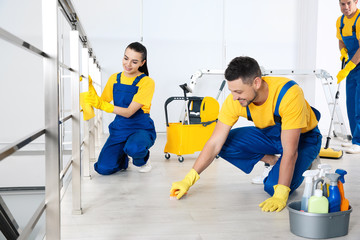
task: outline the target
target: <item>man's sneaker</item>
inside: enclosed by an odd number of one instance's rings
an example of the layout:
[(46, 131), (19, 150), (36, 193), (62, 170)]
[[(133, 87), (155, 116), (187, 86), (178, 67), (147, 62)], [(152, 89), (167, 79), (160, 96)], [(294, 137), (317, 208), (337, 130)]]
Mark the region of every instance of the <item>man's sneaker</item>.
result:
[(146, 173), (151, 171), (152, 167), (149, 160), (142, 166), (138, 167), (138, 171), (142, 173)]
[(349, 142), (344, 142), (340, 145), (343, 147), (352, 147), (353, 145), (351, 141)]
[(357, 145), (355, 144), (345, 150), (346, 153), (355, 154), (360, 153), (360, 145)]
[(252, 178), (251, 182), (254, 184), (263, 184), (264, 179), (267, 177), (273, 166), (265, 166), (265, 168), (262, 174), (262, 175), (257, 176), (253, 178)]

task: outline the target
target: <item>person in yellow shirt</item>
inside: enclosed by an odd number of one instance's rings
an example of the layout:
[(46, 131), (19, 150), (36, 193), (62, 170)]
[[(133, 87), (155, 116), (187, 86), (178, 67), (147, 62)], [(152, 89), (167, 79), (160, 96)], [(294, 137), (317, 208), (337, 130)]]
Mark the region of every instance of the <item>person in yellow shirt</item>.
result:
[[(193, 167), (183, 180), (173, 183), (170, 193), (180, 199), (196, 181), (200, 178), (199, 174), (205, 170), (212, 162), (214, 158), (218, 155), (246, 173), (250, 173), (257, 162), (261, 161), (274, 165), (269, 174), (264, 180), (264, 190), (272, 196), (259, 205), (263, 211), (280, 211), (285, 207), (289, 194), (300, 186), (303, 180), (302, 173), (307, 170), (320, 151), (322, 137), (317, 125), (321, 114), (309, 105), (305, 99), (302, 89), (292, 80), (280, 77), (262, 77), (260, 67), (255, 59), (248, 57), (237, 57), (230, 62), (225, 72), (228, 87), (231, 92), (223, 104), (213, 133), (196, 160)], [(242, 127), (231, 129), (240, 116), (254, 122), (255, 126)], [(279, 159), (276, 155), (280, 155)]]
[[(151, 103), (155, 88), (154, 80), (149, 77), (147, 66), (147, 50), (141, 43), (133, 42), (127, 46), (122, 60), (123, 72), (111, 74), (100, 98), (96, 93), (93, 87), (89, 87), (89, 94), (86, 98), (86, 102), (95, 107), (110, 113), (114, 113), (115, 117), (113, 121), (109, 126), (109, 131), (110, 135), (103, 147), (100, 153), (98, 160), (95, 164), (94, 167), (97, 172), (104, 175), (112, 174), (120, 170), (127, 169), (130, 156), (134, 165), (138, 167), (140, 172), (147, 172), (151, 170), (151, 166), (149, 162), (150, 148), (154, 143), (156, 138), (154, 123), (149, 114), (150, 113)], [(111, 104), (112, 100), (115, 104)]]
[(339, 0), (340, 8), (343, 15), (338, 18), (336, 23), (337, 33), (337, 37), (339, 41), (339, 47), (341, 55), (340, 59), (345, 60), (346, 64), (344, 68), (337, 74), (338, 84), (344, 79), (346, 78), (346, 103), (348, 116), (352, 137), (352, 143), (347, 143), (341, 144), (345, 147), (349, 147), (345, 151), (348, 153), (360, 153), (360, 67), (356, 65), (360, 62), (360, 52), (359, 48), (360, 34), (360, 22), (359, 20), (360, 12), (357, 6), (358, 0)]

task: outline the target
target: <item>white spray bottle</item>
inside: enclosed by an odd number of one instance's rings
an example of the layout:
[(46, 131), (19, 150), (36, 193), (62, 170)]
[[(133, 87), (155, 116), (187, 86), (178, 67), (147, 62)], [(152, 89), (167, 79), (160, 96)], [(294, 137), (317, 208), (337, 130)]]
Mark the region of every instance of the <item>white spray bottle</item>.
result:
[(329, 164), (319, 164), (318, 167), (320, 169), (319, 178), (324, 180), (324, 182), (322, 186), (323, 194), (326, 197), (328, 197), (328, 191), (329, 181), (325, 176), (326, 173), (330, 173), (331, 167)]
[(315, 176), (319, 174), (319, 169), (315, 169), (317, 170), (308, 170), (304, 172), (302, 176), (305, 177), (305, 187), (301, 202), (301, 210), (305, 211), (306, 213), (308, 210), (308, 201), (311, 196), (312, 196), (313, 188), (313, 180)]

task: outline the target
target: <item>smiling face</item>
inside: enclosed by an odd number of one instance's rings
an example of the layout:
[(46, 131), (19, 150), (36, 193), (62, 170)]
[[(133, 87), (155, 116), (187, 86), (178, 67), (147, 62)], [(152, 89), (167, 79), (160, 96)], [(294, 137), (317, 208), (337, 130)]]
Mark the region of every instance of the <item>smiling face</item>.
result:
[(258, 86), (255, 80), (253, 84), (244, 84), (242, 80), (240, 78), (232, 81), (228, 81), (228, 87), (233, 97), (233, 100), (238, 100), (242, 107), (246, 107), (251, 103), (257, 100), (258, 96)]
[(340, 0), (339, 3), (341, 11), (346, 17), (351, 18), (354, 16), (357, 10), (357, 6), (358, 0)]
[(125, 51), (122, 63), (124, 72), (125, 73), (127, 77), (132, 77), (136, 76), (140, 74), (139, 67), (140, 67), (147, 61), (142, 59), (142, 54), (133, 50), (134, 49), (127, 48)]

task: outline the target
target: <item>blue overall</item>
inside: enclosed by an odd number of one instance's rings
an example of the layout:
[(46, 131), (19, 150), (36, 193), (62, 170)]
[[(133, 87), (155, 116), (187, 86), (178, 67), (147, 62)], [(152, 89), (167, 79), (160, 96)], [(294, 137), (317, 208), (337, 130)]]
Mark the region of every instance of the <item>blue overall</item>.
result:
[[(283, 151), (281, 141), (281, 118), (278, 111), (281, 100), (289, 88), (296, 84), (294, 81), (289, 81), (282, 88), (277, 99), (274, 114), (275, 125), (262, 129), (252, 126), (246, 127), (242, 127), (231, 130), (228, 137), (219, 154), (223, 158), (249, 175), (255, 164), (267, 154), (271, 155), (278, 154), (282, 155)], [(302, 173), (307, 170), (313, 161), (318, 156), (321, 146), (322, 136), (317, 126), (312, 130), (300, 135), (298, 150), (298, 158), (296, 162), (292, 181), (290, 187), (292, 192), (300, 186), (303, 180)], [(281, 156), (271, 170), (267, 178), (264, 179), (264, 190), (271, 195), (274, 193), (273, 186), (278, 184), (279, 170), (282, 156)], [(314, 107), (313, 110), (318, 120), (320, 119), (320, 114)], [(252, 120), (249, 108), (247, 106), (247, 115), (249, 120)]]
[[(143, 112), (141, 108), (129, 118), (118, 115), (116, 115), (115, 119), (109, 126), (109, 131), (110, 135), (103, 147), (99, 156), (98, 160), (94, 165), (95, 170), (99, 173), (105, 175), (111, 174), (123, 169), (127, 169), (129, 160), (128, 156), (132, 157), (134, 166), (141, 166), (145, 164), (149, 157), (149, 148), (155, 143), (156, 135), (154, 124), (149, 114)], [(121, 84), (121, 72), (117, 76), (117, 83), (114, 84), (113, 89), (113, 93), (114, 105), (120, 107), (127, 108), (132, 101), (133, 97), (138, 91), (137, 83), (146, 75), (142, 74), (135, 79), (132, 85)]]
[[(360, 145), (360, 68), (358, 64), (349, 74), (346, 79), (346, 103), (349, 122), (350, 127), (352, 136), (352, 143), (355, 144)], [(343, 22), (344, 14), (341, 19), (340, 29), (340, 33), (347, 50), (348, 50), (349, 59), (352, 59), (356, 52), (359, 48), (359, 41), (356, 36), (356, 24), (360, 15), (359, 13), (352, 27), (352, 36), (343, 36), (342, 31), (344, 24)]]

